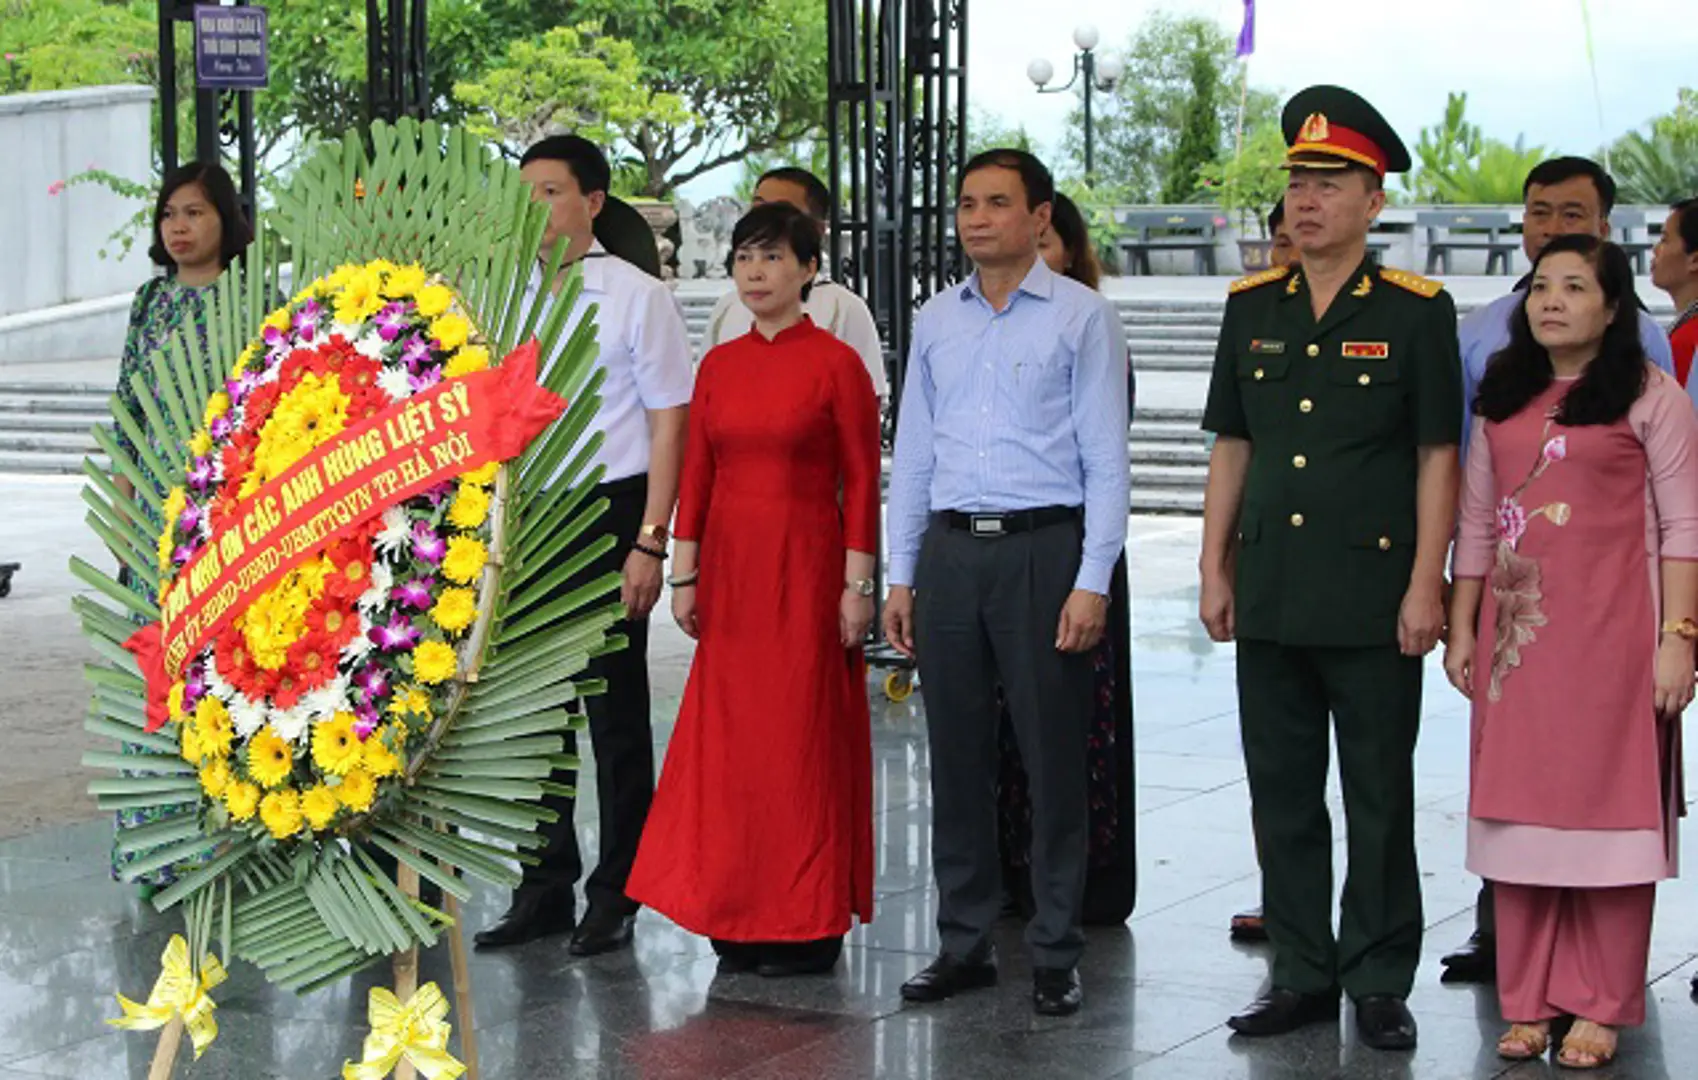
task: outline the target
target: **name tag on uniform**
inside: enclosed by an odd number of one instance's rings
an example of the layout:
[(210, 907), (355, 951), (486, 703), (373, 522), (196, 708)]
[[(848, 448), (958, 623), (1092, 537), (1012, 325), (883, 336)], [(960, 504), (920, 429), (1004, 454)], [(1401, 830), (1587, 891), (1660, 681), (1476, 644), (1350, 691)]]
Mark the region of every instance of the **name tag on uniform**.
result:
[(1383, 342), (1347, 342), (1342, 343), (1342, 356), (1346, 358), (1379, 360), (1389, 358), (1389, 343)]
[(1250, 343), (1250, 352), (1257, 354), (1282, 354), (1285, 350), (1285, 343), (1279, 340), (1259, 339), (1253, 339)]

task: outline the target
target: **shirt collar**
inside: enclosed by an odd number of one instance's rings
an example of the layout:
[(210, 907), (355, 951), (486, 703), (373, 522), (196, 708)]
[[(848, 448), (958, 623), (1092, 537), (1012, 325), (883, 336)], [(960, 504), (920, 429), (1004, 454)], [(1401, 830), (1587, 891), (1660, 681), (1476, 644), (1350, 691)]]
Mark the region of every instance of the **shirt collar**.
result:
[(1698, 300), (1694, 300), (1683, 309), (1677, 316), (1671, 328), (1671, 333), (1679, 329), (1689, 322), (1698, 321)]
[[(582, 270), (585, 291), (606, 292), (605, 264), (612, 256), (598, 240), (593, 240), (585, 255), (578, 260)], [(546, 262), (540, 261), (533, 265), (530, 276), (531, 287), (540, 291), (544, 288), (543, 275)], [(562, 266), (562, 272), (569, 269), (570, 263)]]
[[(1040, 256), (1014, 291), (1047, 301), (1052, 298), (1056, 276)], [(959, 296), (961, 300), (979, 299), (989, 304), (983, 294), (979, 272), (975, 271), (962, 286)]]

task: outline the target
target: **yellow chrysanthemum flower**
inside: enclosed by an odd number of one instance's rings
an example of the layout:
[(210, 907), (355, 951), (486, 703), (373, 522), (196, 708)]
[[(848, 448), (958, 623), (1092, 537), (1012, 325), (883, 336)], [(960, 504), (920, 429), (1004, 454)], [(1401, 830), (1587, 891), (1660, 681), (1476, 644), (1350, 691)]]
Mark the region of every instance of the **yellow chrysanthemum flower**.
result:
[(199, 770), (198, 779), (206, 796), (215, 799), (223, 795), (230, 785), (233, 779), (227, 758), (217, 756)]
[(204, 429), (198, 431), (192, 436), (187, 445), (191, 454), (196, 457), (202, 457), (209, 453), (213, 445), (212, 439), (208, 431)]
[(450, 538), (442, 565), (443, 573), (449, 580), (459, 584), (470, 584), (481, 574), (487, 561), (488, 551), (481, 541), (473, 537), (461, 535)]
[(334, 790), (320, 783), (304, 792), (301, 799), (301, 810), (311, 828), (315, 830), (322, 830), (328, 827), (342, 808)]
[(410, 714), (420, 716), (428, 720), (431, 714), (429, 693), (416, 686), (409, 686), (394, 693), (387, 711), (392, 715), (404, 717)]
[(390, 260), (383, 258), (377, 258), (366, 263), (364, 268), (369, 272), (384, 275), (394, 272), (398, 268)]
[(180, 755), (186, 761), (197, 766), (203, 758), (197, 727), (193, 722), (180, 725)]
[(259, 357), (259, 347), (257, 342), (248, 345), (239, 356), (232, 374), (239, 375), (247, 371)]
[(464, 632), (477, 618), (476, 594), (473, 590), (464, 588), (448, 588), (440, 594), (430, 613), (432, 620), (441, 628), (452, 633)]
[(268, 724), (255, 734), (249, 741), (247, 747), (247, 764), (249, 774), (267, 788), (277, 788), (289, 778), (293, 768), (293, 752), (291, 746)]
[(457, 671), (457, 657), (453, 647), (441, 642), (427, 641), (420, 644), (413, 652), (414, 677), (424, 684), (433, 685), (453, 677)]
[(312, 741), (313, 762), (322, 770), (333, 775), (344, 775), (360, 763), (362, 746), (354, 731), (355, 717), (349, 712), (338, 712), (330, 720), (319, 723), (313, 730)]
[[(283, 332), (290, 330), (292, 323), (292, 317), (289, 307), (284, 307), (273, 311), (263, 322), (262, 326)], [(310, 288), (296, 297), (296, 301), (303, 300), (312, 294)]]
[(485, 370), (489, 367), (489, 353), (486, 347), (479, 345), (465, 345), (452, 355), (444, 369), (444, 377), (453, 378)]
[(429, 337), (435, 340), (443, 351), (457, 350), (468, 341), (471, 326), (464, 317), (449, 312), (435, 319), (430, 324), (427, 332)]
[(370, 808), (374, 800), (376, 792), (376, 782), (370, 773), (361, 768), (353, 768), (340, 778), (340, 782), (335, 789), (336, 796), (345, 807), (356, 812), (364, 812)]
[(368, 267), (357, 270), (348, 276), (336, 298), (334, 310), (338, 322), (349, 324), (359, 324), (376, 314), (384, 305), (380, 274)]
[(274, 838), (285, 839), (299, 832), (304, 821), (299, 796), (293, 789), (288, 789), (265, 794), (259, 809), (261, 819)]
[(308, 372), (296, 387), (281, 397), (262, 428), (254, 451), (253, 466), (243, 480), (239, 493), (245, 499), (262, 485), (285, 471), (313, 449), (340, 433), (347, 426), (350, 397), (341, 391), (338, 376), (322, 377)]
[(168, 493), (161, 510), (162, 515), (167, 524), (174, 523), (187, 505), (186, 491), (181, 487), (173, 487)]
[(171, 687), (168, 694), (167, 705), (169, 718), (174, 721), (180, 721), (184, 718), (183, 701), (186, 690), (186, 684), (180, 680)]
[(342, 264), (324, 279), (324, 288), (334, 291), (343, 288), (352, 276), (364, 268), (354, 264)]
[(203, 415), (203, 425), (208, 427), (217, 419), (227, 414), (230, 408), (230, 400), (228, 394), (222, 390), (213, 394), (208, 398)]
[(461, 478), (464, 482), (486, 486), (494, 483), (500, 466), (500, 462), (491, 461), (478, 469), (462, 474)]
[(197, 703), (193, 725), (202, 757), (226, 755), (229, 751), (234, 738), (234, 730), (227, 710), (222, 701), (208, 694)]
[(441, 284), (428, 284), (416, 290), (414, 298), (417, 309), (420, 315), (428, 319), (434, 319), (447, 311), (453, 299), (453, 291)]
[(258, 807), (260, 799), (260, 790), (254, 785), (244, 781), (232, 781), (226, 788), (223, 795), (224, 804), (231, 817), (238, 821), (247, 821), (253, 817)]
[[(167, 571), (171, 569), (172, 563), (171, 558), (174, 548), (172, 527), (168, 526), (159, 536), (157, 547), (158, 564), (161, 571)], [(163, 592), (163, 583), (160, 591)]]
[(459, 529), (473, 530), (482, 526), (489, 514), (491, 499), (489, 492), (479, 485), (462, 482), (458, 486), (455, 497), (448, 514), (448, 521)]
[(384, 742), (382, 738), (375, 734), (366, 740), (362, 749), (362, 764), (364, 769), (379, 778), (394, 775), (400, 772), (402, 763), (399, 758)]
[(309, 631), (304, 617), (322, 594), (325, 580), (334, 569), (330, 559), (323, 557), (309, 561), (290, 571), (274, 586), (251, 601), (247, 609), (237, 617), (235, 625), (242, 634), (248, 652), (257, 665), (267, 670), (278, 670), (286, 663), (288, 649)]
[(384, 295), (392, 299), (401, 299), (413, 296), (428, 283), (426, 272), (419, 265), (410, 265), (397, 268), (388, 275), (383, 287)]

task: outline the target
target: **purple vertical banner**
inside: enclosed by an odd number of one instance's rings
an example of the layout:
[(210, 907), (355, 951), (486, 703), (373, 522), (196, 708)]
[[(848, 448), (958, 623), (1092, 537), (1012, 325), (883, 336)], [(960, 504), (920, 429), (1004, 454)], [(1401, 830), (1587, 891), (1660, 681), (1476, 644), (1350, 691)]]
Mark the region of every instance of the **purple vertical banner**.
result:
[(1244, 12), (1243, 23), (1237, 40), (1236, 55), (1239, 59), (1253, 54), (1255, 41), (1255, 0), (1243, 0)]
[(197, 4), (193, 10), (196, 84), (201, 89), (263, 90), (268, 85), (267, 10), (257, 6), (224, 6), (216, 4)]

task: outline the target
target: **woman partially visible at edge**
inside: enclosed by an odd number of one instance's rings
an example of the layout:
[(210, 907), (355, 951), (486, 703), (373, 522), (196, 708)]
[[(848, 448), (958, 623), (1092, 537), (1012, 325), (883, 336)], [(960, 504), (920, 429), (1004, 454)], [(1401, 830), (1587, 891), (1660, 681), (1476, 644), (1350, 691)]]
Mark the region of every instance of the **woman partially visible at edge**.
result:
[[(186, 326), (193, 329), (205, 349), (216, 282), (249, 245), (253, 235), (229, 175), (216, 164), (188, 163), (170, 172), (163, 180), (154, 209), (149, 257), (165, 274), (152, 277), (137, 291), (131, 307), (116, 388), (118, 400), (152, 438), (132, 378), (139, 375), (147, 395), (160, 400), (152, 361)], [(144, 580), (125, 567), (120, 569), (120, 583), (152, 600), (158, 579)], [(175, 880), (174, 869), (169, 866), (137, 878), (144, 894)], [(126, 866), (152, 853), (146, 850), (122, 855), (113, 847), (112, 875), (119, 878)], [(131, 827), (156, 819), (162, 811), (119, 811), (120, 824)], [(162, 529), (147, 500), (138, 500), (139, 507), (150, 518), (142, 524), (152, 534)], [(113, 432), (120, 451), (133, 455), (135, 448), (121, 426)], [(114, 483), (126, 497), (135, 497), (133, 485), (123, 476), (114, 476)], [(164, 448), (155, 442), (151, 449), (164, 456)]]
[(697, 377), (678, 506), (672, 604), (679, 627), (698, 641), (677, 723), (627, 889), (630, 898), (713, 940), (722, 972), (785, 976), (827, 972), (837, 964), (852, 917), (872, 918), (871, 734), (862, 645), (872, 618), (880, 468), (878, 405), (867, 370), (855, 351), (809, 321), (801, 308), (820, 261), (820, 230), (803, 212), (774, 202), (752, 209), (735, 227), (733, 272), (740, 298), (755, 317), (751, 332), (708, 351)]
[[(1130, 646), (1131, 634), (1127, 559), (1123, 552), (1111, 576), (1108, 628), (1092, 657), (1096, 676), (1096, 708), (1088, 740), (1089, 824), (1090, 834), (1086, 881), (1081, 918), (1085, 926), (1123, 925), (1133, 909), (1136, 896), (1135, 807)], [(1000, 734), (999, 823), (1006, 910), (1011, 913), (1031, 911), (1030, 884), (1031, 805), (1028, 784), (1005, 705)], [(1073, 200), (1058, 192), (1052, 207), (1051, 225), (1039, 239), (1039, 253), (1051, 270), (1097, 290), (1102, 272), (1083, 216)], [(1136, 386), (1132, 362), (1128, 356), (1129, 416), (1135, 406)]]
[(1571, 1068), (1599, 1068), (1615, 1058), (1618, 1028), (1643, 1024), (1655, 883), (1674, 876), (1681, 802), (1679, 721), (1693, 695), (1698, 603), (1698, 421), (1680, 384), (1647, 363), (1637, 332), (1638, 307), (1630, 264), (1620, 248), (1585, 235), (1554, 239), (1536, 260), (1526, 301), (1513, 317), (1510, 345), (1493, 357), (1479, 388), (1468, 456), (1445, 665), (1449, 680), (1473, 702), (1467, 869), (1495, 884), (1499, 1007), (1511, 1026), (1498, 1042), (1499, 1055), (1514, 1060), (1542, 1057), (1553, 1038), (1552, 1022), (1573, 1019), (1557, 1062)]

